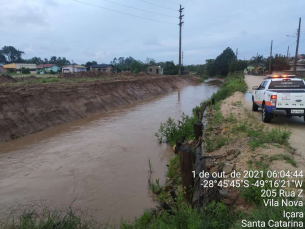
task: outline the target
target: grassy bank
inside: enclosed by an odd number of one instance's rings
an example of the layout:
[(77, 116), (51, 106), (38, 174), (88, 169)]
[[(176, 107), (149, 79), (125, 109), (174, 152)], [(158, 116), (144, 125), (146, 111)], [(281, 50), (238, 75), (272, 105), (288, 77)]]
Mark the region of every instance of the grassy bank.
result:
[[(193, 206), (183, 199), (183, 192), (181, 184), (180, 162), (179, 155), (175, 155), (170, 161), (168, 168), (167, 177), (170, 182), (171, 190), (175, 190), (178, 196), (178, 201), (171, 199), (170, 190), (166, 186), (163, 188), (159, 188), (159, 192), (154, 192), (158, 197), (157, 199), (161, 206), (166, 201), (173, 210), (171, 212), (162, 210), (153, 213), (149, 212), (144, 213), (139, 219), (137, 219), (132, 223), (123, 223), (122, 228), (130, 229), (137, 228), (220, 228), (231, 228), (234, 224), (237, 218), (233, 215), (231, 210), (222, 202), (210, 202), (205, 208), (199, 209)], [(194, 133), (193, 129), (194, 123), (198, 122), (199, 120), (195, 113), (197, 109), (202, 109), (201, 105), (193, 109), (193, 115), (191, 116), (182, 115), (181, 120), (176, 121), (171, 118), (168, 119), (166, 123), (161, 123), (159, 130), (156, 136), (159, 142), (165, 142), (174, 145), (177, 140), (181, 141), (181, 136), (185, 136), (187, 141), (194, 140)], [(218, 103), (232, 94), (237, 91), (245, 92), (247, 87), (243, 79), (243, 75), (236, 74), (228, 76), (224, 83), (220, 88), (218, 92), (212, 95), (212, 96)]]
[[(283, 210), (299, 212), (305, 212), (304, 207), (290, 207), (284, 208), (268, 207), (262, 206), (261, 190), (271, 188), (267, 186), (263, 187), (238, 188), (239, 196), (246, 209), (242, 211), (234, 205), (229, 206), (222, 202), (211, 201), (204, 207), (198, 209), (183, 198), (184, 191), (181, 184), (180, 159), (178, 154), (170, 159), (166, 175), (167, 181), (165, 185), (161, 186), (158, 180), (149, 180), (149, 187), (154, 194), (158, 205), (155, 209), (145, 211), (142, 216), (131, 222), (121, 222), (121, 228), (128, 229), (140, 229), (144, 228), (159, 229), (212, 228), (216, 229), (241, 228), (241, 220), (261, 221), (270, 219), (277, 220), (285, 220), (283, 216)], [(243, 141), (250, 151), (251, 155), (266, 149), (280, 149), (284, 152), (289, 152), (293, 150), (288, 141), (291, 134), (287, 129), (268, 129), (253, 120), (250, 114), (246, 112), (239, 101), (232, 102), (228, 105), (245, 114), (241, 117), (232, 111), (228, 114), (223, 113), (222, 108), (227, 103), (227, 99), (235, 93), (246, 93), (247, 87), (242, 74), (232, 74), (227, 77), (217, 93), (213, 94), (210, 100), (215, 98), (216, 104), (209, 107), (207, 115), (208, 127), (205, 131), (207, 137), (204, 146), (207, 153), (211, 154), (226, 147), (238, 145)], [(9, 220), (2, 224), (6, 228), (104, 228), (106, 226), (96, 225), (92, 219), (84, 220), (88, 218), (69, 210), (65, 213), (55, 213), (47, 208), (42, 214), (30, 211), (22, 213), (17, 213), (16, 221)], [(193, 125), (199, 120), (195, 114), (188, 116), (183, 114), (180, 120), (176, 121), (170, 118), (166, 122), (161, 124), (156, 136), (160, 143), (165, 142), (173, 145), (184, 136), (187, 141), (194, 140)], [(271, 169), (272, 163), (279, 161), (287, 163), (292, 166), (296, 165), (291, 154), (286, 153), (278, 154), (260, 154), (256, 157), (246, 158), (248, 170), (254, 169), (265, 172)], [(263, 176), (249, 180), (253, 182), (263, 179)], [(149, 162), (149, 172), (153, 173), (153, 165)], [(194, 114), (197, 109), (202, 109), (202, 104), (194, 109)]]
[[(272, 188), (268, 186), (263, 187), (237, 188), (241, 202), (248, 209), (242, 212), (237, 205), (229, 206), (221, 202), (213, 202), (209, 204), (204, 208), (198, 210), (183, 199), (181, 183), (180, 163), (178, 154), (170, 160), (167, 176), (174, 190), (179, 190), (179, 203), (175, 204), (173, 202), (168, 201), (170, 194), (166, 188), (159, 187), (159, 191), (155, 195), (164, 197), (158, 199), (160, 206), (166, 200), (171, 203), (170, 205), (174, 210), (170, 212), (162, 210), (153, 213), (147, 212), (137, 219), (132, 223), (123, 223), (121, 228), (241, 228), (241, 220), (256, 221), (267, 221), (272, 218), (274, 221), (287, 220), (283, 216), (283, 210), (294, 212), (304, 212), (305, 208), (303, 206), (295, 207), (267, 207), (262, 204), (264, 198), (261, 197), (261, 191)], [(245, 141), (248, 148), (254, 154), (262, 149), (268, 149), (272, 147), (278, 148), (288, 153), (265, 155), (267, 154), (260, 155), (256, 158), (249, 157), (247, 160), (247, 170), (259, 170), (266, 174), (266, 171), (271, 169), (271, 164), (275, 161), (282, 161), (296, 167), (296, 164), (292, 156), (289, 152), (294, 151), (288, 141), (291, 134), (287, 129), (269, 129), (254, 121), (250, 114), (243, 110), (245, 117), (240, 117), (232, 113), (225, 115), (222, 112), (222, 106), (226, 100), (236, 92), (246, 93), (247, 87), (242, 74), (232, 74), (227, 77), (217, 93), (213, 94), (210, 100), (214, 98), (217, 104), (209, 107), (207, 117), (208, 123), (208, 127), (205, 131), (206, 137), (205, 146), (206, 152), (212, 153), (231, 145), (240, 144), (241, 139)], [(183, 115), (180, 121), (175, 122), (171, 117), (166, 123), (162, 123), (157, 135), (159, 142), (165, 142), (173, 144), (183, 136), (188, 140), (194, 139), (193, 130), (193, 124), (199, 120), (195, 115), (190, 117)], [(231, 106), (238, 107), (242, 107), (240, 102), (234, 102)], [(249, 182), (255, 182), (258, 180), (264, 180), (262, 176), (258, 178), (249, 180)], [(194, 108), (194, 112), (202, 107), (201, 105)], [(298, 219), (305, 223), (304, 219)], [(276, 200), (281, 201), (278, 197)]]

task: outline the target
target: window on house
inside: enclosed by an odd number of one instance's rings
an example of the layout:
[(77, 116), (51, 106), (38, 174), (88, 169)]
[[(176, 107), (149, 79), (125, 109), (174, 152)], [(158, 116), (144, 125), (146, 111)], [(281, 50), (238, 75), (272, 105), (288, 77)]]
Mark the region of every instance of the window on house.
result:
[(152, 69), (150, 67), (149, 71), (152, 72)]

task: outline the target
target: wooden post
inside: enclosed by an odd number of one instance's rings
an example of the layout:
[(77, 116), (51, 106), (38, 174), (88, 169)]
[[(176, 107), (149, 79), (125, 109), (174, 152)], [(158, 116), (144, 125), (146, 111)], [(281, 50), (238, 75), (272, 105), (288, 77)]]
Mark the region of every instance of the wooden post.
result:
[(215, 105), (215, 98), (212, 98), (212, 105)]
[(204, 112), (207, 106), (207, 104), (206, 103), (202, 103), (202, 111)]
[(176, 141), (175, 154), (178, 154), (179, 153), (179, 149), (181, 145), (181, 144), (177, 139)]
[(201, 137), (203, 133), (203, 123), (201, 122), (197, 122), (199, 123), (195, 123), (194, 126), (195, 139), (198, 140), (200, 136)]
[(181, 138), (181, 142), (184, 143), (186, 138), (187, 137), (183, 136)]
[(202, 115), (200, 109), (198, 109), (196, 110), (197, 116), (200, 120), (202, 120)]
[(194, 183), (193, 175), (192, 170), (193, 172), (193, 164), (194, 156), (192, 151), (188, 149), (186, 149), (180, 148), (179, 155), (180, 153), (180, 163), (182, 179), (182, 185), (184, 192), (184, 198), (189, 201), (191, 201), (192, 197), (192, 191)]

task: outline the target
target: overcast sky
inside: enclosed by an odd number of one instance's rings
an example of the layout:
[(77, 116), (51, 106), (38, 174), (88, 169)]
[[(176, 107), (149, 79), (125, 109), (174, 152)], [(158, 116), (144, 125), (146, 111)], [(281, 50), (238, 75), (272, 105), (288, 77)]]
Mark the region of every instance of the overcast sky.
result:
[[(139, 60), (145, 61), (147, 57), (160, 61), (172, 60), (177, 64), (179, 46), (178, 3), (185, 7), (184, 15), (183, 38), (184, 64), (204, 64), (206, 59), (216, 58), (226, 47), (230, 47), (235, 51), (238, 47), (240, 59), (248, 59), (258, 53), (265, 56), (269, 56), (270, 43), (272, 39), (274, 43), (273, 52), (286, 55), (288, 45), (290, 45), (290, 54), (294, 55), (296, 44), (296, 38), (285, 35), (296, 36), (299, 17), (303, 17), (303, 24), (301, 28), (301, 39), (299, 53), (305, 53), (305, 0), (299, 0), (207, 0), (112, 0), (80, 0), (80, 1), (113, 10), (146, 18), (175, 24), (168, 24), (125, 15), (84, 4), (71, 0), (0, 0), (0, 46), (12, 46), (27, 53), (23, 58), (61, 56), (80, 64), (95, 60), (99, 63), (109, 63), (115, 57), (126, 57), (131, 56)], [(114, 2), (173, 17), (157, 15), (128, 8), (110, 3)], [(163, 6), (163, 8), (146, 3), (145, 1)]]

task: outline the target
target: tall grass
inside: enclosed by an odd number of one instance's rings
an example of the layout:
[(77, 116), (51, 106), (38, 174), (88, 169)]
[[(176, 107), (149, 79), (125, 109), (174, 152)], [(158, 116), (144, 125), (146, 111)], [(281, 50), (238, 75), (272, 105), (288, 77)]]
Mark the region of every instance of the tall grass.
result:
[(232, 95), (234, 92), (239, 91), (243, 93), (244, 93), (247, 91), (248, 87), (245, 81), (244, 80), (244, 75), (241, 73), (233, 73), (228, 75), (223, 84), (218, 91), (211, 96), (211, 100), (212, 99), (214, 98), (216, 102), (222, 101)]
[(140, 229), (144, 228), (157, 229), (185, 229), (189, 228), (196, 229), (224, 229), (231, 228), (234, 222), (234, 219), (231, 212), (225, 204), (212, 202), (206, 208), (199, 210), (195, 209), (190, 206), (185, 204), (178, 210), (174, 210), (173, 214), (170, 214), (164, 211), (159, 217), (154, 216), (151, 212), (145, 212), (140, 218), (135, 220), (134, 223), (128, 224), (130, 223), (123, 222), (121, 226), (122, 229)]
[(25, 205), (16, 205), (7, 210), (7, 219), (0, 221), (0, 229), (55, 229), (83, 229), (104, 228), (108, 228), (108, 225), (103, 226), (95, 221), (90, 217), (86, 214), (80, 211), (74, 209), (70, 206), (67, 210), (61, 211), (50, 209), (46, 203), (40, 203), (32, 202)]

